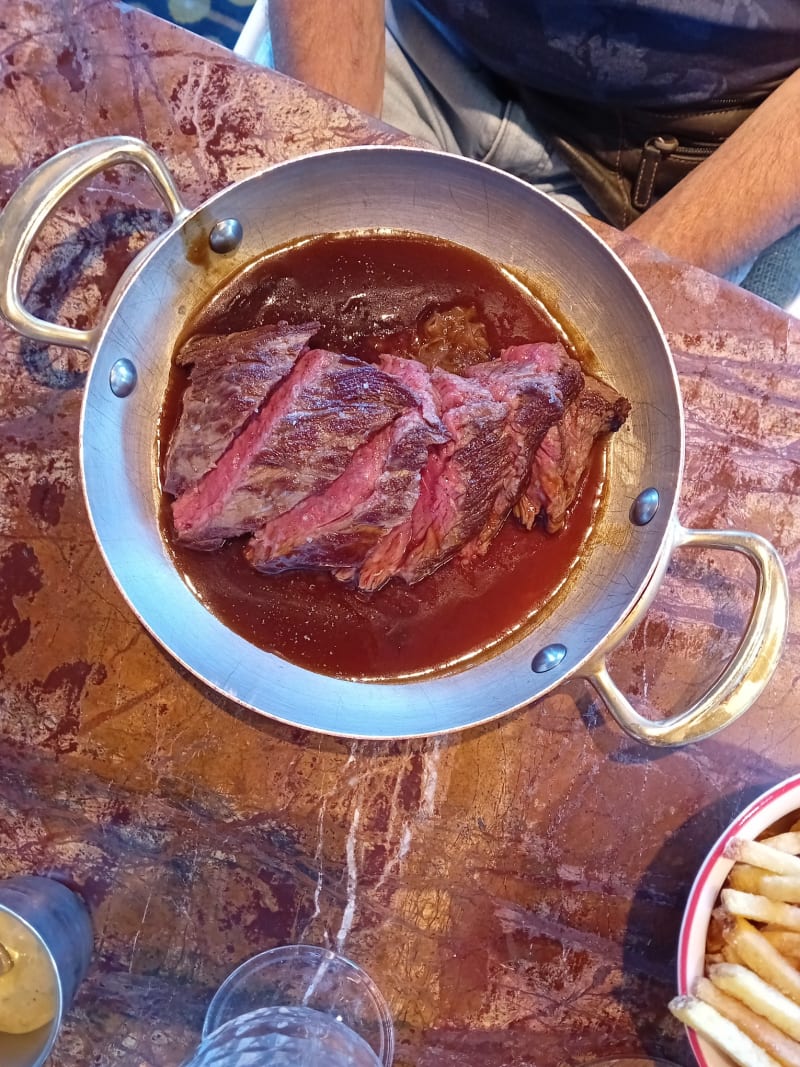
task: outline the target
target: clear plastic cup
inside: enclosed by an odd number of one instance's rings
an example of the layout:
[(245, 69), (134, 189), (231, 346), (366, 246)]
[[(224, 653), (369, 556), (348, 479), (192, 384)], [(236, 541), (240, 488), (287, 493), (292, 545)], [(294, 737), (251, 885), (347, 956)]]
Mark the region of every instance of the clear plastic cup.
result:
[(212, 999), (205, 1018), (202, 1043), (186, 1067), (254, 1067), (269, 1053), (269, 1063), (278, 1067), (310, 1064), (316, 1067), (391, 1067), (394, 1051), (394, 1031), (388, 1005), (372, 979), (359, 966), (329, 950), (309, 945), (295, 945), (276, 948), (252, 957), (228, 976)]

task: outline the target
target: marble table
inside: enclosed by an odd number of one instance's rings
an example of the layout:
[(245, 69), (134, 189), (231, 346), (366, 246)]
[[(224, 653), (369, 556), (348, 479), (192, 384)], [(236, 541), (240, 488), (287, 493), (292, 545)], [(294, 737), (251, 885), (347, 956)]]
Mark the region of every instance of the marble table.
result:
[[(78, 418), (87, 357), (27, 341), (0, 327), (0, 872), (52, 874), (78, 889), (89, 903), (95, 930), (95, 958), (53, 1053), (53, 1067), (177, 1065), (194, 1046), (209, 996), (232, 967), (258, 950), (299, 940), (338, 948), (369, 970), (387, 996), (397, 1025), (397, 1067), (562, 1067), (616, 1052), (662, 1054), (688, 1067), (692, 1059), (681, 1029), (668, 1015), (682, 907), (699, 861), (731, 815), (765, 787), (800, 769), (800, 619), (800, 328), (795, 320), (760, 300), (600, 226), (644, 287), (669, 337), (687, 406), (687, 466), (679, 516), (685, 525), (747, 528), (768, 536), (783, 554), (794, 595), (789, 638), (780, 667), (754, 707), (726, 731), (702, 743), (668, 753), (639, 746), (622, 734), (589, 686), (575, 681), (521, 713), (455, 735), (385, 743), (346, 741), (292, 729), (229, 704), (189, 677), (141, 628), (104, 567), (86, 518), (78, 471)], [(0, 11), (0, 206), (34, 166), (67, 145), (104, 134), (127, 133), (144, 138), (164, 156), (188, 204), (276, 160), (327, 146), (403, 139), (385, 126), (139, 11), (103, 0), (6, 0)], [(752, 597), (752, 572), (725, 553), (679, 552), (645, 621), (614, 656), (614, 673), (632, 694), (658, 709), (697, 692), (737, 643)], [(142, 177), (124, 169), (91, 181), (53, 218), (27, 268), (28, 306), (73, 325), (91, 324), (124, 264), (159, 225), (158, 203)]]

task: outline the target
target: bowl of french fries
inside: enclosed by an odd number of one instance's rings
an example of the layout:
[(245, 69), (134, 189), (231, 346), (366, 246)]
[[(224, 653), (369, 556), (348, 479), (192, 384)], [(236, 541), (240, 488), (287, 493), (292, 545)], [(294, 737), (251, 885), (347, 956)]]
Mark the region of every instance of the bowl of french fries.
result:
[(712, 847), (690, 891), (680, 933), (678, 956), (678, 994), (670, 1003), (670, 1011), (687, 1026), (690, 1044), (700, 1067), (800, 1067), (800, 775), (793, 776), (761, 795), (734, 820)]

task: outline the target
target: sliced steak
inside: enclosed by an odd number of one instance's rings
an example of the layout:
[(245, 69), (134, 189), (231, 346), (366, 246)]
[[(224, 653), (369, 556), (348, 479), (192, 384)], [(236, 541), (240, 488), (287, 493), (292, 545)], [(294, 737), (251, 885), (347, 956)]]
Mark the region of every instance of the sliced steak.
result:
[(624, 422), (630, 410), (630, 402), (604, 383), (587, 376), (584, 390), (568, 408), (562, 420), (549, 430), (533, 459), (530, 481), (514, 512), (527, 528), (531, 528), (539, 514), (544, 515), (546, 531), (553, 533), (561, 529), (587, 470), (593, 445), (599, 436), (617, 430)]
[(422, 416), (435, 431), (446, 435), (438, 410), (438, 401), (428, 369), (420, 362), (413, 359), (388, 354), (384, 354), (379, 357), (378, 365), (380, 369), (398, 379), (415, 398)]
[(511, 346), (503, 350), (500, 357), (502, 362), (515, 363), (521, 363), (534, 367), (545, 373), (557, 373), (563, 366), (565, 359), (571, 359), (563, 345), (557, 342), (533, 342)]
[(454, 555), (462, 545), (477, 535), (486, 523), (503, 477), (504, 454), (502, 430), (508, 409), (506, 404), (495, 401), (482, 384), (437, 369), (432, 372), (431, 381), (442, 421), (451, 439), (432, 450), (421, 475), (421, 488), (410, 518), (382, 539), (368, 557), (361, 571), (359, 587), (366, 590), (376, 589), (397, 575), (411, 584), (425, 577)]
[(226, 538), (251, 533), (311, 495), (322, 491), (344, 472), (357, 448), (406, 410), (416, 407), (413, 396), (395, 378), (360, 360), (324, 350), (306, 350), (255, 417), (242, 430), (212, 470), (173, 503), (173, 519), (178, 539), (199, 548), (213, 548)]
[[(382, 354), (379, 359), (379, 367), (403, 382), (415, 398), (425, 421), (441, 436), (442, 444), (451, 438), (439, 414), (439, 402), (428, 368), (416, 360), (387, 354)], [(359, 587), (364, 590), (373, 591), (383, 586), (397, 573), (402, 563), (412, 533), (412, 524), (408, 515), (408, 520), (398, 524), (394, 529), (379, 540), (367, 555), (359, 573)], [(417, 497), (429, 473), (427, 464), (417, 485)]]
[(558, 344), (528, 344), (505, 350), (499, 359), (476, 365), (467, 370), (468, 376), (479, 380), (489, 391), (494, 399), (507, 404), (508, 412), (502, 431), (504, 452), (506, 457), (502, 479), (485, 527), (461, 550), (461, 558), (467, 561), (484, 554), (509, 513), (519, 498), (528, 479), (534, 455), (548, 431), (561, 417), (583, 388), (584, 380), (580, 365)]
[(191, 338), (177, 353), (176, 363), (191, 366), (190, 381), (183, 394), (181, 415), (170, 441), (165, 464), (164, 490), (173, 495), (181, 494), (215, 466), (233, 439), (281, 380), (290, 372), (297, 358), (319, 326), (315, 321), (296, 326), (282, 323), (222, 336), (203, 335)]
[(444, 432), (436, 432), (425, 422), (417, 408), (412, 408), (357, 449), (346, 471), (320, 494), (305, 499), (289, 511), (268, 523), (257, 532), (246, 550), (247, 560), (259, 570), (270, 573), (291, 569), (321, 568), (335, 571), (341, 580), (350, 580), (356, 577), (368, 553), (381, 538), (403, 521), (408, 520), (419, 493), (420, 471), (427, 461), (429, 448), (445, 439)]

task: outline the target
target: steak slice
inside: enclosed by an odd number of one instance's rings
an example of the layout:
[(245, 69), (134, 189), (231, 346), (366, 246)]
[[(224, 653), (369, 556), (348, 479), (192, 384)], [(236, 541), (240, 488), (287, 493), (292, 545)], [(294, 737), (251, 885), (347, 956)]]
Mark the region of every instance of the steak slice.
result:
[(446, 439), (444, 433), (434, 432), (415, 407), (404, 413), (358, 449), (344, 473), (321, 493), (303, 500), (289, 511), (265, 524), (255, 535), (246, 550), (247, 560), (259, 570), (270, 573), (291, 569), (319, 568), (333, 570), (342, 581), (356, 577), (368, 553), (381, 537), (409, 517), (419, 493), (420, 471), (427, 459), (429, 447)]
[(281, 323), (222, 336), (205, 335), (191, 338), (177, 353), (176, 362), (181, 365), (191, 365), (190, 381), (183, 395), (181, 416), (170, 440), (165, 463), (164, 490), (173, 495), (181, 494), (215, 466), (230, 443), (275, 387), (291, 370), (297, 358), (319, 326), (315, 321), (296, 326)]
[(494, 399), (507, 404), (508, 412), (502, 431), (506, 463), (494, 503), (485, 526), (460, 552), (461, 559), (467, 561), (484, 554), (518, 499), (528, 479), (533, 457), (549, 429), (558, 421), (583, 388), (584, 380), (580, 366), (560, 344), (541, 343), (516, 346), (504, 351), (499, 359), (472, 366), (466, 372), (469, 377), (478, 379), (489, 391)]
[(598, 436), (617, 430), (624, 422), (630, 410), (629, 401), (605, 383), (587, 376), (584, 390), (568, 408), (563, 419), (549, 430), (533, 458), (530, 481), (515, 509), (515, 514), (529, 530), (540, 513), (544, 515), (547, 532), (555, 533), (564, 525), (568, 511), (575, 499), (589, 465), (590, 454)]
[(447, 435), (439, 414), (437, 397), (435, 393), (428, 368), (417, 360), (383, 353), (379, 358), (378, 365), (385, 373), (390, 374), (401, 382), (415, 398), (422, 416), (429, 425), (438, 433)]
[[(436, 432), (441, 434), (442, 444), (451, 438), (440, 417), (438, 409), (439, 400), (435, 392), (428, 368), (417, 360), (383, 353), (379, 358), (379, 367), (403, 382), (416, 399), (423, 417)], [(411, 521), (404, 521), (379, 540), (368, 554), (359, 574), (359, 588), (368, 591), (373, 591), (381, 587), (395, 575), (401, 565), (411, 534)], [(422, 478), (418, 485), (418, 494), (422, 486)], [(424, 470), (421, 478), (426, 477)]]
[(496, 401), (479, 382), (457, 376), (437, 369), (431, 373), (431, 382), (442, 421), (451, 439), (433, 449), (421, 474), (421, 488), (409, 519), (399, 525), (381, 541), (366, 560), (360, 576), (359, 587), (365, 590), (375, 590), (397, 575), (412, 584), (425, 577), (454, 555), (462, 545), (478, 534), (488, 519), (503, 476), (504, 453), (502, 429), (508, 410), (507, 405)]
[(363, 361), (324, 350), (306, 350), (266, 403), (238, 435), (212, 470), (173, 503), (173, 518), (177, 539), (198, 548), (213, 548), (226, 538), (254, 532), (269, 520), (284, 513), (311, 494), (319, 493), (344, 472), (357, 448), (403, 412), (415, 406), (414, 399), (399, 381)]

